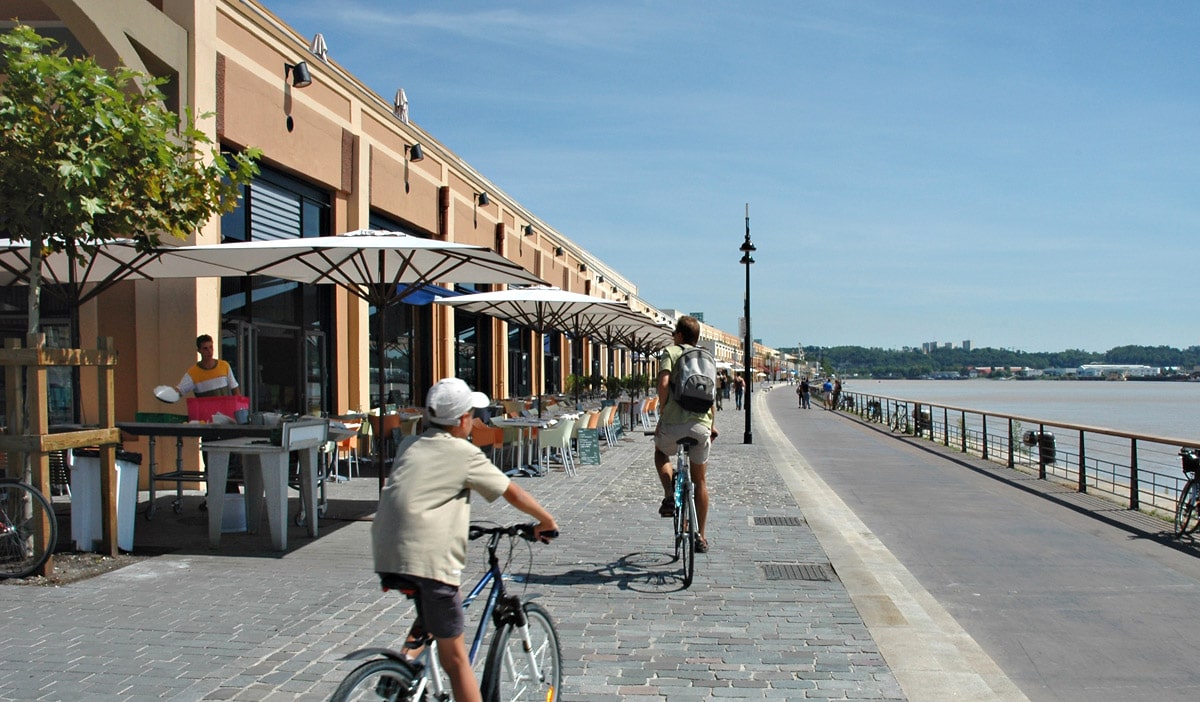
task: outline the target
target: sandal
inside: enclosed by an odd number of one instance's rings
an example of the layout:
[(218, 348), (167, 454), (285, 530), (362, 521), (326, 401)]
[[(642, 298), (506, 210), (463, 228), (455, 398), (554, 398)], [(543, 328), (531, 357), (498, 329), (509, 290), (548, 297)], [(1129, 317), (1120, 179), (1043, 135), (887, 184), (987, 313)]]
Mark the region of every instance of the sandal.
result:
[(659, 512), (660, 517), (669, 518), (674, 516), (675, 511), (673, 498), (664, 498), (661, 504), (658, 512)]
[(709, 547), (707, 540), (702, 536), (696, 534), (695, 545), (695, 551), (698, 553), (708, 553)]

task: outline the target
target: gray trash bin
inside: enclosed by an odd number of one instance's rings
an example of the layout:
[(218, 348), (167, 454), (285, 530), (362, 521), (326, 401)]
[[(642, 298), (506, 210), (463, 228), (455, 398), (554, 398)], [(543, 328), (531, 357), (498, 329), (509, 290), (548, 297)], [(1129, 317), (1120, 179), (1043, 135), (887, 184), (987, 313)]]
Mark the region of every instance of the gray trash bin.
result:
[[(73, 453), (71, 469), (71, 535), (78, 551), (94, 551), (103, 538), (99, 450), (93, 449), (75, 449)], [(141, 454), (118, 450), (116, 454), (117, 488), (117, 544), (119, 549), (129, 552), (133, 550), (138, 488), (138, 478), (141, 460)]]

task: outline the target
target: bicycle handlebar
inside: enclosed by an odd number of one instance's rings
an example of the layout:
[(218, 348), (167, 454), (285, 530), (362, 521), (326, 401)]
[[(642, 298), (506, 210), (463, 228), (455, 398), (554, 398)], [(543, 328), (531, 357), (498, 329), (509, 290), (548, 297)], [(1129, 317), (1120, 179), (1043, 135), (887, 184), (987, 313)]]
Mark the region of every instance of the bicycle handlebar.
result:
[[(476, 524), (470, 524), (468, 536), (469, 540), (475, 540), (484, 536), (497, 535), (514, 537), (518, 536), (528, 541), (536, 541), (535, 532), (536, 525), (531, 523), (523, 523), (506, 526), (495, 526), (487, 527)], [(560, 533), (557, 529), (542, 532), (541, 537), (548, 539), (553, 539), (558, 537)]]

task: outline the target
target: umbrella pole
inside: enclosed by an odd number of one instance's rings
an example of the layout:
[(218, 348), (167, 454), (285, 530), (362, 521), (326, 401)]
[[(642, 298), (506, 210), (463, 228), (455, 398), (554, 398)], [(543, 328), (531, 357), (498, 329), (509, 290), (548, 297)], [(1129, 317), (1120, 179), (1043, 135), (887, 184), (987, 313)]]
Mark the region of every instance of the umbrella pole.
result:
[(386, 437), (382, 435), (383, 416), (386, 411), (386, 398), (385, 391), (386, 371), (385, 367), (386, 355), (385, 335), (386, 331), (385, 305), (379, 304), (376, 311), (378, 318), (377, 327), (377, 351), (379, 394), (379, 419), (380, 435), (378, 439), (378, 482), (381, 493), (387, 476), (386, 467)]

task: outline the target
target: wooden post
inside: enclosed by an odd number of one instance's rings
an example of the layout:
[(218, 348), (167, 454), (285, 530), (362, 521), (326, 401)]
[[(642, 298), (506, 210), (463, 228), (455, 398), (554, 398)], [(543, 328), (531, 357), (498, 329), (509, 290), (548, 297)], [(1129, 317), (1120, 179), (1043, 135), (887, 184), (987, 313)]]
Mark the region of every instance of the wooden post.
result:
[[(45, 365), (35, 364), (25, 368), (27, 380), (25, 394), (28, 423), (23, 434), (47, 435), (48, 431), (47, 372)], [(48, 455), (44, 452), (28, 453), (30, 468), (30, 483), (45, 496), (51, 495)], [(40, 355), (44, 348), (45, 334), (27, 334), (26, 346)], [(53, 574), (53, 554), (56, 544), (47, 544), (51, 555), (36, 574), (45, 575)], [(42, 524), (35, 527), (39, 539), (46, 540), (49, 528), (48, 524)], [(47, 514), (47, 519), (54, 516)]]
[[(118, 537), (117, 504), (118, 478), (116, 470), (116, 445), (106, 444), (99, 447), (101, 479), (102, 551), (111, 556), (119, 555)], [(114, 365), (100, 365), (98, 369), (98, 383), (99, 425), (103, 427), (113, 427), (115, 421)], [(103, 352), (115, 358), (115, 346), (111, 336), (98, 339), (98, 348)], [(128, 515), (131, 520), (135, 515)]]

